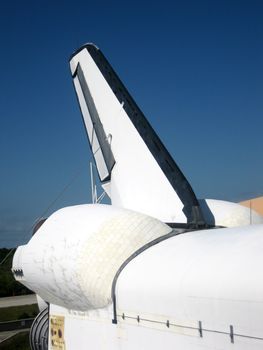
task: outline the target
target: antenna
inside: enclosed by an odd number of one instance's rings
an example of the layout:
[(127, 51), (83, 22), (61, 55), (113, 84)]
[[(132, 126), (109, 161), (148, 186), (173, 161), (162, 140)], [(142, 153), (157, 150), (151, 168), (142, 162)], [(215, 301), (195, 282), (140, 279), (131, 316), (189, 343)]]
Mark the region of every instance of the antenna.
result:
[(90, 163), (90, 170), (91, 186), (92, 204), (96, 204), (101, 203), (106, 194), (106, 193), (104, 190), (98, 197), (97, 189), (96, 180), (95, 182), (94, 176), (93, 169), (95, 166), (91, 160)]
[(250, 225), (252, 225), (252, 202), (251, 198), (249, 202), (250, 216)]
[(90, 160), (90, 171), (91, 187), (92, 203), (93, 205), (95, 202), (95, 191), (94, 184), (93, 169), (93, 164)]

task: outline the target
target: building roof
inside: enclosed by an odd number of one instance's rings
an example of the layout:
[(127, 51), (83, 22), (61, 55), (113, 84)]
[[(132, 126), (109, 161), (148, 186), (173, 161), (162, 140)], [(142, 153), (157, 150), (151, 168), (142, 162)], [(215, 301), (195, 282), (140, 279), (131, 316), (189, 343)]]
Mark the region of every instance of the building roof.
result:
[(254, 210), (260, 214), (263, 215), (263, 196), (259, 197), (244, 201), (240, 202), (240, 204), (245, 206)]

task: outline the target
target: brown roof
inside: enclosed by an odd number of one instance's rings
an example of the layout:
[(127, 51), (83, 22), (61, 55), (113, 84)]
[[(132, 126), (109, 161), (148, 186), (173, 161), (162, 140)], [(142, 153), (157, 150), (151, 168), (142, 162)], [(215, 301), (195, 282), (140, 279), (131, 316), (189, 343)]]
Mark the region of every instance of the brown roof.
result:
[(259, 214), (263, 215), (263, 196), (261, 197), (260, 197), (252, 199), (245, 201), (240, 202), (240, 204), (250, 208), (258, 212)]

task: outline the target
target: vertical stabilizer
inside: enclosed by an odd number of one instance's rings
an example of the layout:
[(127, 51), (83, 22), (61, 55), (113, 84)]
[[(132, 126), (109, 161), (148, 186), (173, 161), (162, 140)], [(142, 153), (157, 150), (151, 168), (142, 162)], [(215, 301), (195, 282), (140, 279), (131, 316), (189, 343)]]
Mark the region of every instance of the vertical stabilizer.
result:
[(102, 185), (111, 198), (113, 205), (135, 210), (156, 217), (163, 221), (199, 225), (204, 223), (200, 207), (195, 195), (189, 183), (145, 117), (100, 50), (94, 44), (86, 44), (71, 56), (70, 65), (75, 88), (91, 148)]

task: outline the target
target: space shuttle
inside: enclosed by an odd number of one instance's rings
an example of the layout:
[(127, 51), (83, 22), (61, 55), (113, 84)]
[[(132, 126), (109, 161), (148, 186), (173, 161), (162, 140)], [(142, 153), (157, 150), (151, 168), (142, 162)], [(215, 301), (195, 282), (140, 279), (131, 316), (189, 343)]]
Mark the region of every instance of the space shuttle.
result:
[(17, 249), (13, 261), (12, 269), (15, 279), (36, 293), (38, 297), (40, 312), (33, 323), (30, 333), (31, 350), (160, 350), (164, 348), (168, 350), (258, 350), (263, 349), (263, 218), (255, 212), (238, 204), (224, 201), (197, 198), (190, 184), (160, 139), (99, 48), (93, 44), (85, 44), (70, 57), (70, 69), (81, 113), (101, 185), (111, 200), (111, 204), (87, 204), (68, 207), (58, 210), (38, 226), (29, 242)]

